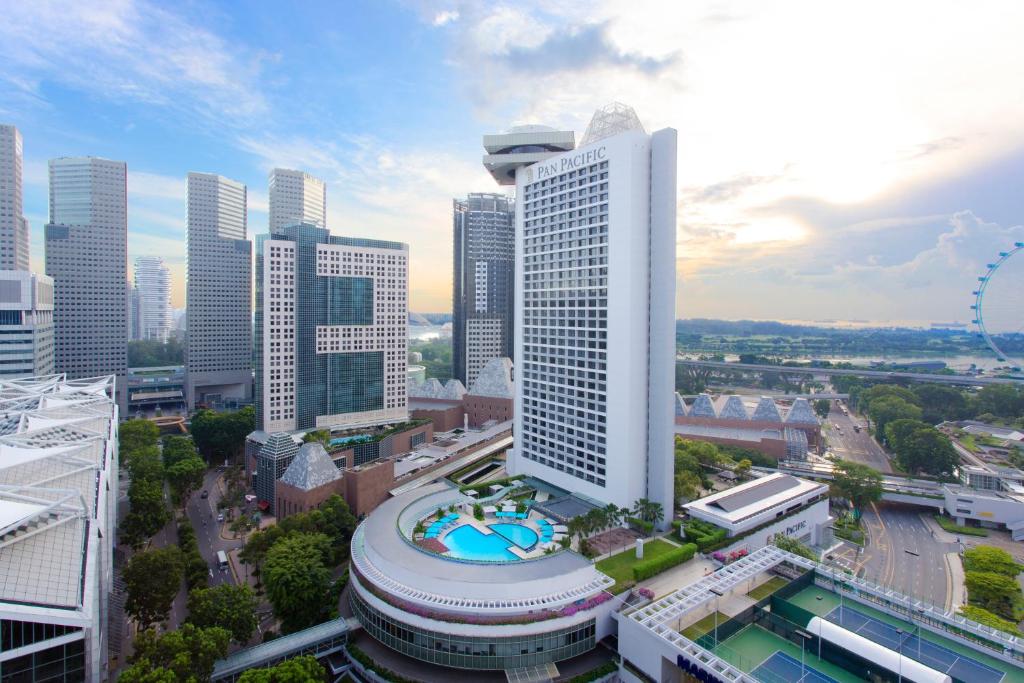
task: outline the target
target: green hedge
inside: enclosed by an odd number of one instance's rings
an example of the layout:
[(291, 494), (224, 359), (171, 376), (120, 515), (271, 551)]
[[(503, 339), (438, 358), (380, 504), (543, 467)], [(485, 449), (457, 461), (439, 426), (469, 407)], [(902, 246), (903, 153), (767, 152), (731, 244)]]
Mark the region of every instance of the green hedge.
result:
[(683, 527), (686, 540), (694, 543), (701, 552), (706, 552), (714, 549), (719, 544), (727, 540), (727, 531), (710, 523), (700, 520), (694, 519), (688, 521)]
[(654, 524), (635, 517), (627, 517), (626, 521), (637, 530), (642, 532), (646, 535), (652, 535), (654, 528)]
[(934, 515), (936, 522), (946, 531), (951, 533), (971, 536), (988, 537), (988, 532), (984, 529), (975, 527), (963, 526), (957, 525), (955, 521), (949, 519), (942, 515)]
[(1021, 631), (1018, 629), (1016, 624), (980, 607), (968, 605), (960, 608), (960, 613), (967, 618), (979, 623), (1011, 634), (1017, 636), (1021, 636)]
[(618, 663), (614, 661), (608, 661), (600, 666), (587, 672), (568, 679), (567, 683), (590, 683), (601, 678), (618, 671)]
[(691, 542), (653, 559), (643, 561), (633, 565), (634, 580), (639, 582), (689, 560), (694, 556), (697, 550), (697, 546)]

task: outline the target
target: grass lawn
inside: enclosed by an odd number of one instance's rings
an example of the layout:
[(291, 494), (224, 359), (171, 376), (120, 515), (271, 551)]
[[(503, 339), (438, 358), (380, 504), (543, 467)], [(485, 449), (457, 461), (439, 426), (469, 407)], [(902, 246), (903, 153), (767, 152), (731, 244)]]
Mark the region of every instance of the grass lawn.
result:
[(747, 596), (756, 601), (759, 601), (775, 592), (777, 590), (789, 583), (785, 578), (777, 576), (773, 576), (766, 582), (747, 593)]
[(644, 544), (644, 556), (642, 560), (637, 560), (635, 556), (635, 548), (631, 548), (602, 560), (596, 563), (596, 568), (600, 571), (615, 579), (616, 583), (609, 591), (614, 594), (620, 593), (634, 584), (632, 568), (638, 562), (656, 558), (668, 553), (678, 547), (660, 539), (655, 539)]
[(946, 531), (951, 533), (972, 536), (987, 537), (989, 533), (985, 529), (976, 527), (962, 526), (957, 525), (956, 522), (941, 515), (935, 515), (934, 517), (937, 523)]
[[(716, 621), (716, 613), (713, 612), (682, 630), (681, 634), (691, 641), (695, 641), (702, 636), (713, 631)], [(723, 624), (730, 620), (728, 616), (718, 611), (717, 618), (719, 624)]]

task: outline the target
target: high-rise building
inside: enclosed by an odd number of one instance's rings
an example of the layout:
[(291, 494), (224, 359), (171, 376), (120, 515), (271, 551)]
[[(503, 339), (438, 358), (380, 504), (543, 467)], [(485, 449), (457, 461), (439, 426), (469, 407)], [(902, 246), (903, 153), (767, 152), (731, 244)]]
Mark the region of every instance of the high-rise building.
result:
[(139, 291), (133, 282), (128, 282), (129, 294), (129, 313), (128, 317), (129, 323), (129, 339), (133, 341), (142, 340), (141, 323), (141, 317)]
[(672, 510), (676, 168), (676, 132), (669, 128), (647, 136), (632, 110), (620, 104), (596, 113), (581, 147), (534, 163), (514, 166), (516, 186), (516, 357), (515, 448), (508, 465), (511, 474), (529, 473), (560, 487), (621, 506), (630, 506), (645, 496)]
[(189, 409), (194, 408), (197, 403), (215, 407), (232, 405), (250, 399), (252, 390), (252, 244), (247, 238), (247, 190), (245, 185), (218, 175), (192, 172), (187, 177), (188, 208), (187, 231), (187, 301), (186, 392)]
[(54, 284), (55, 371), (73, 378), (116, 375), (119, 404), (125, 406), (125, 378), (127, 366), (128, 315), (127, 260), (127, 170), (125, 162), (89, 157), (56, 158), (49, 162), (50, 194), (49, 222), (45, 227), (45, 267)]
[(304, 223), (326, 228), (327, 199), (325, 182), (305, 172), (287, 169), (274, 168), (269, 177), (269, 232), (273, 232), (280, 228), (300, 223)]
[(453, 376), (467, 386), (471, 386), (484, 366), (494, 358), (511, 357), (513, 353), (513, 325), (515, 241), (514, 236), (514, 201), (502, 194), (471, 193), (465, 201), (455, 200), (453, 204), (453, 257), (454, 268), (452, 341), (453, 345)]
[(53, 323), (54, 295), (53, 280), (49, 277), (22, 270), (16, 271), (0, 270), (0, 334), (6, 347), (4, 355), (0, 357), (0, 380), (54, 374), (54, 327)]
[(138, 330), (140, 339), (166, 342), (169, 336), (172, 322), (170, 300), (170, 272), (160, 257), (140, 256), (135, 259), (134, 280), (134, 289), (138, 297)]
[(333, 236), (325, 229), (311, 224), (297, 224), (257, 237), (256, 276), (256, 428), (269, 432), (376, 424), (407, 419), (407, 294), (408, 246), (402, 243)]
[(28, 224), (23, 214), (23, 151), (21, 134), (14, 125), (0, 124), (0, 270), (10, 270), (29, 271), (29, 235)]

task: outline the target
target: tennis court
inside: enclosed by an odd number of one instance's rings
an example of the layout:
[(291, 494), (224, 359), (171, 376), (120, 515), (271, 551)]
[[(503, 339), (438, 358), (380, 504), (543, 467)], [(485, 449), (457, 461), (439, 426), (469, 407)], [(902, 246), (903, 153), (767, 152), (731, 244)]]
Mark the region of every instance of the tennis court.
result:
[(800, 661), (778, 650), (758, 665), (750, 674), (764, 683), (779, 683), (784, 681), (788, 683), (838, 683), (836, 680), (806, 665), (802, 665)]
[(960, 654), (907, 631), (901, 631), (895, 627), (865, 614), (857, 609), (847, 606), (833, 608), (826, 616), (826, 619), (881, 645), (948, 675), (955, 679), (972, 683), (998, 683), (1005, 673), (964, 655)]

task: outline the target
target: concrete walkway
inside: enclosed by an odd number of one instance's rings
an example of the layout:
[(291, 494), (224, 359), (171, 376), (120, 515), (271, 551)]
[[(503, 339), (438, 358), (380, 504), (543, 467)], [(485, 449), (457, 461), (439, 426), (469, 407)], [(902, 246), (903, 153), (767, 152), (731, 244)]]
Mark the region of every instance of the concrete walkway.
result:
[(652, 590), (657, 599), (673, 592), (702, 578), (715, 570), (715, 564), (711, 561), (696, 556), (690, 560), (637, 584), (637, 588), (643, 587)]

